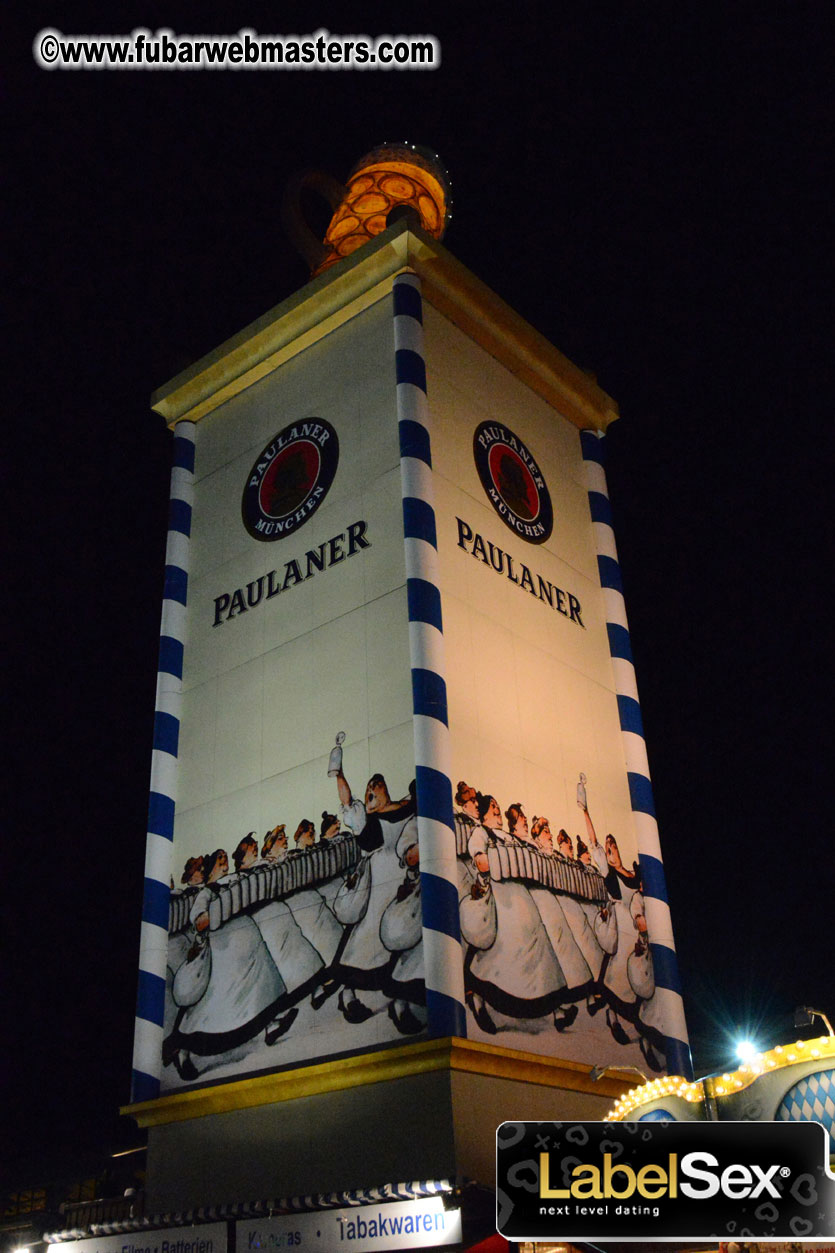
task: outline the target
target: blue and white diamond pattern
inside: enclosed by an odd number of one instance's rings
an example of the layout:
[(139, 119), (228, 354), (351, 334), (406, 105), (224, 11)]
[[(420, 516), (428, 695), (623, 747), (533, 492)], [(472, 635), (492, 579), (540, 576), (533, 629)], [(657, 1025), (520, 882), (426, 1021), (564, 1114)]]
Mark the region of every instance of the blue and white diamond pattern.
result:
[(830, 1135), (835, 1136), (835, 1070), (826, 1070), (807, 1076), (787, 1092), (775, 1116), (777, 1121), (817, 1121), (823, 1124)]

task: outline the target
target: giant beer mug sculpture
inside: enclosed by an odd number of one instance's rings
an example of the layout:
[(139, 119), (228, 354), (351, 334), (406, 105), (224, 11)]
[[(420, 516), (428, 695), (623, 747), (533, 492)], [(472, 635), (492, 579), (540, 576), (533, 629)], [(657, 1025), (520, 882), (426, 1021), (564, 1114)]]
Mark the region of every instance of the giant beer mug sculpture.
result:
[[(437, 155), (428, 149), (404, 143), (382, 144), (367, 154), (354, 166), (345, 185), (321, 171), (308, 171), (291, 180), (286, 192), (283, 212), (285, 228), (296, 247), (311, 266), (311, 275), (316, 276), (355, 251), (396, 221), (405, 218), (439, 241), (442, 237), (450, 217), (451, 200), (449, 179)], [(334, 211), (323, 240), (319, 241), (303, 217), (301, 197), (304, 190), (316, 191), (327, 200)]]

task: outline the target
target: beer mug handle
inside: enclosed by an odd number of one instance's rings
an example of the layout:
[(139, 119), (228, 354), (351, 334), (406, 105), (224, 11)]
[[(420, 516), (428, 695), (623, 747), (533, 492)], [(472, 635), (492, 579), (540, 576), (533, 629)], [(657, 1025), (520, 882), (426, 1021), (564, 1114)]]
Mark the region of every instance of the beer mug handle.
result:
[(328, 251), (324, 243), (316, 235), (304, 217), (302, 206), (302, 193), (306, 190), (314, 192), (321, 196), (335, 213), (348, 194), (347, 188), (335, 178), (324, 171), (309, 169), (293, 176), (288, 182), (282, 199), (281, 214), (282, 225), (291, 242), (312, 270), (316, 270), (325, 258)]

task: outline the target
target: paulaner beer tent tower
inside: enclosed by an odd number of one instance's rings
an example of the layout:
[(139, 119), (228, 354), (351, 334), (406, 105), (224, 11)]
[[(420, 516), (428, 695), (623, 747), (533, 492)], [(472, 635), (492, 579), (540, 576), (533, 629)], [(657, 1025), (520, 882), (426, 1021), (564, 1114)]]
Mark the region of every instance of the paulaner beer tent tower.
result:
[[(449, 186), (435, 158), (403, 146), (374, 150), (342, 188), (321, 180), (335, 211), (323, 248), (308, 246), (317, 274), (307, 286), (156, 393), (153, 404), (174, 430), (174, 463), (160, 658), (131, 1114), (149, 1130), (148, 1205), (161, 1215), (216, 1215), (285, 1236), (306, 1206), (305, 1240), (324, 1249), (345, 1238), (355, 1206), (372, 1247), (473, 1246), (474, 1230), (461, 1180), (493, 1188), (495, 1127), (505, 1119), (603, 1117), (630, 1066), (689, 1075), (689, 1054), (604, 468), (605, 428), (618, 415), (614, 402), (441, 246)], [(388, 1243), (385, 1209), (401, 1221), (401, 1244)]]

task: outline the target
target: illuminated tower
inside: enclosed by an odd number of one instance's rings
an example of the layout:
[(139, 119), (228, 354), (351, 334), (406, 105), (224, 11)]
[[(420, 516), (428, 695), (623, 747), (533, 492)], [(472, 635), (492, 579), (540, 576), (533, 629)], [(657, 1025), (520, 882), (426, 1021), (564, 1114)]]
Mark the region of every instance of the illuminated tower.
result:
[(307, 286), (156, 393), (153, 404), (174, 430), (175, 464), (161, 645), (132, 1111), (150, 1129), (149, 1190), (160, 1210), (460, 1175), (491, 1182), (493, 1128), (505, 1118), (601, 1117), (623, 1082), (592, 1079), (592, 1068), (630, 1066), (689, 1073), (689, 1056), (603, 464), (604, 430), (618, 414), (614, 402), (441, 246), (449, 185), (435, 158), (413, 149), (384, 147), (368, 155), (337, 195), (325, 246), (307, 247), (316, 275)]

